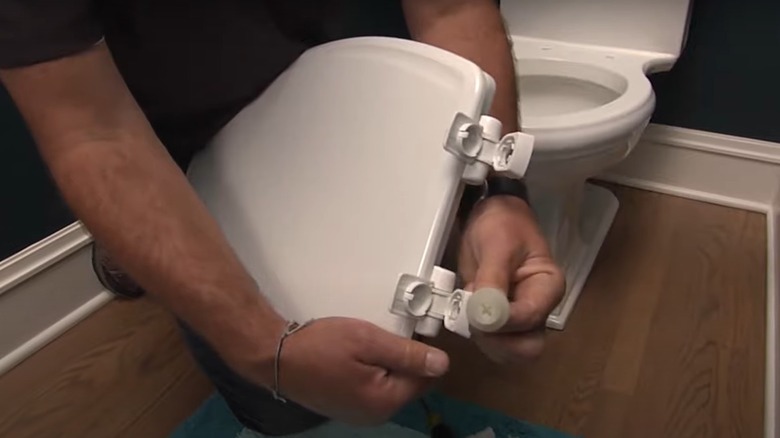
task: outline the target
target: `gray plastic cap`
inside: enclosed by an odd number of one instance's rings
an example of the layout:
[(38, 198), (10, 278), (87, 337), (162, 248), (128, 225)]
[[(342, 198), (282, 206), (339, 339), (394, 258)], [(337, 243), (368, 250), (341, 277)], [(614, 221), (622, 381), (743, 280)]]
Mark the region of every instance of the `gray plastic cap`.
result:
[(510, 309), (509, 302), (505, 293), (498, 289), (494, 288), (484, 288), (475, 292), (470, 298), (467, 304), (467, 316), (470, 325), (483, 332), (493, 332), (498, 330), (505, 325), (509, 318)]

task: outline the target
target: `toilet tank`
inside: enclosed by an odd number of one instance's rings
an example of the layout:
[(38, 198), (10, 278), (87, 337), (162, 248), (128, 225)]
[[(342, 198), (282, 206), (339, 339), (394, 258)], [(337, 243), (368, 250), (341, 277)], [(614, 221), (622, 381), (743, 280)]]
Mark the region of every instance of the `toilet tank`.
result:
[(686, 40), (692, 1), (687, 0), (502, 0), (501, 8), (511, 36), (551, 40), (561, 42), (635, 51), (647, 52), (659, 60), (665, 60), (658, 70), (669, 69), (679, 57)]

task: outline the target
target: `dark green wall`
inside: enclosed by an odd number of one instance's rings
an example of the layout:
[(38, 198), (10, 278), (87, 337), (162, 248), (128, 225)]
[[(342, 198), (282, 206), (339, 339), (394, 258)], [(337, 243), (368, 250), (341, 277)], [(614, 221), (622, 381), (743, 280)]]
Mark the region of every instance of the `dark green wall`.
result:
[(74, 219), (60, 198), (35, 149), (34, 144), (19, 115), (4, 89), (0, 86), (0, 260), (47, 236), (73, 222)]
[[(673, 71), (654, 75), (651, 79), (657, 93), (657, 107), (653, 122), (770, 141), (780, 142), (780, 0), (693, 0), (694, 4), (687, 45)], [(355, 11), (345, 33), (370, 34), (374, 28), (384, 35), (402, 36), (406, 34), (400, 9), (396, 0), (375, 0), (371, 2), (348, 0)]]
[[(780, 0), (700, 0), (695, 3), (688, 45), (678, 64), (671, 73), (659, 74), (652, 78), (658, 94), (658, 106), (654, 121), (659, 123), (780, 142)], [(0, 231), (0, 260), (62, 228), (74, 220), (60, 199), (41, 163), (28, 133), (5, 92), (0, 88)], [(375, 34), (401, 36), (406, 34), (400, 9), (396, 0), (350, 1), (353, 5), (353, 12), (345, 26), (333, 31), (345, 35), (364, 35)]]
[(672, 72), (656, 75), (652, 78), (658, 97), (654, 121), (659, 123), (764, 140), (780, 142), (780, 0), (694, 0), (694, 11), (692, 16), (688, 46)]

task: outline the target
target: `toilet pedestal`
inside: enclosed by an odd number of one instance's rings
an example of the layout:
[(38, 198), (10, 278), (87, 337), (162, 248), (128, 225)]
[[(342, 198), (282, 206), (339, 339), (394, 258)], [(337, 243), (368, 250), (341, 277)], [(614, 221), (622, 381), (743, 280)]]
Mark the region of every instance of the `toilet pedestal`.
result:
[(558, 187), (554, 194), (544, 190), (530, 190), (530, 200), (555, 259), (564, 270), (566, 282), (565, 296), (548, 318), (547, 325), (551, 329), (563, 330), (585, 284), (597, 256), (616, 215), (619, 203), (615, 195), (605, 188), (588, 183), (578, 182), (564, 187)]
[[(529, 194), (529, 201), (555, 260), (564, 271), (566, 282), (565, 297), (547, 319), (548, 328), (562, 330), (574, 308), (617, 212), (619, 203), (615, 195), (606, 189), (587, 182), (591, 178), (625, 159), (632, 151), (649, 122), (651, 116), (647, 113), (633, 129), (611, 139), (591, 146), (588, 152), (578, 156), (552, 157), (541, 154), (532, 159), (526, 177)], [(546, 140), (543, 134), (536, 137), (541, 145)]]

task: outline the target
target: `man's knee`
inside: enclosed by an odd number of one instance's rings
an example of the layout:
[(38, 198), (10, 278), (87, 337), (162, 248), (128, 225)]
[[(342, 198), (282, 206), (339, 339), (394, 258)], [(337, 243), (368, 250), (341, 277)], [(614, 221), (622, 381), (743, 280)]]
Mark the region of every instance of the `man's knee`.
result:
[(92, 247), (92, 264), (94, 272), (99, 281), (108, 291), (121, 298), (128, 299), (136, 299), (145, 295), (145, 291), (127, 274), (117, 265), (104, 247), (100, 243), (95, 242)]

